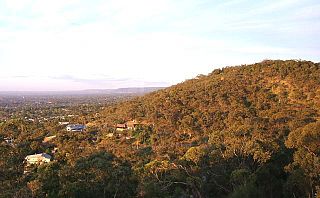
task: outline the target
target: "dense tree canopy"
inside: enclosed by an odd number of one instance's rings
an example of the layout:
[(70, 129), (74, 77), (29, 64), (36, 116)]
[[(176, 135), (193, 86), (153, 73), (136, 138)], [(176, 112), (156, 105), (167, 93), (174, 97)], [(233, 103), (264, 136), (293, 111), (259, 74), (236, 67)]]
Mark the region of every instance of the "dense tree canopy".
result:
[[(184, 186), (181, 195), (186, 194), (213, 196), (225, 196), (229, 195), (240, 197), (245, 194), (250, 197), (254, 196), (265, 197), (276, 197), (300, 195), (305, 197), (314, 195), (319, 188), (319, 166), (320, 130), (319, 126), (320, 94), (320, 65), (306, 61), (271, 61), (267, 60), (253, 65), (243, 65), (239, 67), (229, 67), (215, 70), (207, 76), (203, 75), (163, 90), (123, 103), (108, 108), (102, 113), (104, 122), (111, 123), (121, 118), (128, 120), (132, 119), (143, 120), (153, 124), (152, 132), (148, 143), (152, 148), (152, 159), (163, 160), (158, 163), (166, 162), (178, 164), (185, 170), (184, 174), (193, 174), (200, 178), (196, 186), (199, 192), (194, 191), (191, 186)], [(297, 175), (297, 170), (305, 182), (301, 182), (303, 191), (288, 185), (293, 185), (293, 175)], [(165, 174), (171, 174), (176, 168), (167, 166)], [(184, 177), (183, 182), (188, 183)]]

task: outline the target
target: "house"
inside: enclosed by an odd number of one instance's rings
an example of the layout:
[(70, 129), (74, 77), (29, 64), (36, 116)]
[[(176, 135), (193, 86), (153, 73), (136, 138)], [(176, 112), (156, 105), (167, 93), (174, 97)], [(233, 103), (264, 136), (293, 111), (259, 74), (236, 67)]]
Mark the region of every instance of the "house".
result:
[(53, 154), (57, 153), (58, 152), (58, 148), (56, 147), (55, 146), (51, 152)]
[(14, 139), (9, 137), (5, 137), (4, 140), (7, 144), (12, 145), (13, 145), (14, 141)]
[(106, 135), (108, 138), (111, 138), (115, 135), (113, 133), (109, 133)]
[(127, 130), (127, 125), (125, 124), (117, 124), (116, 127), (117, 132), (118, 131), (122, 131)]
[(56, 135), (52, 136), (49, 136), (45, 137), (43, 141), (41, 142), (44, 143), (48, 143), (57, 137), (56, 136)]
[(139, 123), (135, 120), (130, 121), (126, 122), (127, 128), (129, 130), (135, 130), (136, 128), (140, 123)]
[(36, 164), (41, 164), (50, 162), (52, 157), (48, 154), (44, 153), (40, 153), (40, 154), (29, 155), (25, 157), (25, 158), (27, 165)]
[(141, 123), (136, 121), (137, 120), (133, 120), (131, 121), (127, 121), (126, 123), (122, 124), (117, 124), (116, 126), (116, 130), (118, 131), (131, 130), (135, 130), (138, 125), (141, 125)]
[(68, 125), (70, 123), (68, 122), (59, 122), (59, 125)]
[(134, 137), (132, 136), (126, 136), (125, 139), (128, 140), (134, 139)]
[(66, 126), (66, 130), (68, 131), (77, 132), (83, 132), (85, 129), (86, 128), (85, 125), (79, 124), (70, 124)]

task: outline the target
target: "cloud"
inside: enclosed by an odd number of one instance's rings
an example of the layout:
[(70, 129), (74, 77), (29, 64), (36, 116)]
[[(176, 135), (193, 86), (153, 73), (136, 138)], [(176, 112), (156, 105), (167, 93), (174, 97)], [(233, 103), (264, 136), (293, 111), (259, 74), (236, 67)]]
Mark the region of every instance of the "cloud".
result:
[(141, 80), (139, 80), (132, 78), (120, 78), (118, 79), (106, 76), (101, 75), (99, 76), (90, 76), (90, 78), (86, 77), (87, 78), (80, 78), (76, 76), (69, 75), (65, 75), (63, 76), (53, 76), (49, 78), (52, 78), (50, 79), (67, 81), (75, 83), (79, 83), (94, 87), (104, 88), (108, 87), (109, 88), (115, 87), (119, 88), (124, 87), (136, 87), (163, 86), (168, 86), (169, 84), (165, 82), (156, 82), (150, 81), (146, 82)]
[(55, 87), (55, 83), (70, 82), (73, 88), (84, 86), (116, 86), (120, 85), (164, 82), (172, 84), (194, 77), (198, 74), (211, 72), (214, 68), (230, 65), (257, 62), (266, 58), (283, 59), (297, 58), (319, 60), (319, 41), (317, 34), (320, 30), (317, 9), (320, 5), (315, 1), (289, 1), (255, 2), (244, 0), (222, 1), (196, 0), (176, 1), (166, 0), (158, 1), (139, 0), (135, 1), (115, 0), (104, 1), (96, 0), (91, 1), (77, 0), (64, 1), (60, 0), (26, 0), (22, 2), (15, 0), (0, 1), (0, 65), (3, 69), (0, 74), (0, 78), (7, 79), (6, 84), (15, 80), (7, 80), (11, 76), (31, 76), (29, 81), (39, 82), (52, 81), (49, 86)]
[(9, 77), (12, 78), (29, 78), (31, 76), (11, 76), (13, 77)]
[(81, 83), (98, 86), (105, 85), (109, 83), (126, 82), (131, 81), (133, 81), (127, 78), (119, 79), (112, 78), (105, 76), (92, 76), (89, 78), (83, 78), (75, 76), (69, 75), (64, 75), (62, 76), (53, 76), (49, 77), (49, 78), (57, 80), (63, 80), (70, 81), (78, 83)]

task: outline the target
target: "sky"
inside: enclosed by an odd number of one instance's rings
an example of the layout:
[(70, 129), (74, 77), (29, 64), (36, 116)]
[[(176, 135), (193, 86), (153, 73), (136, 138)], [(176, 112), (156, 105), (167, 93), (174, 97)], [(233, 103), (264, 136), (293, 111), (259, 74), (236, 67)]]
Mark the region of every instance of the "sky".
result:
[(217, 68), (228, 66), (254, 63), (267, 59), (300, 59), (320, 62), (320, 0), (312, 0), (186, 0), (80, 0), (0, 0), (0, 91), (44, 91), (100, 89), (131, 87), (169, 86), (194, 77), (200, 74), (206, 74)]

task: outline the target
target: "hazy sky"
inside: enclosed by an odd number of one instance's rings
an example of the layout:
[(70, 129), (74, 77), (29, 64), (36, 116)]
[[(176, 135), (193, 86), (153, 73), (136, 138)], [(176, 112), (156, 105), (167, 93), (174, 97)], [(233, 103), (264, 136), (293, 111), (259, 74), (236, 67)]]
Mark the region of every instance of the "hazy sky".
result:
[(170, 85), (194, 77), (198, 74), (206, 74), (216, 68), (224, 66), (258, 62), (264, 59), (301, 59), (320, 62), (320, 0), (265, 0), (261, 1), (243, 0), (89, 0), (0, 0), (0, 90), (67, 90), (97, 88), (110, 88), (140, 86), (159, 86)]

